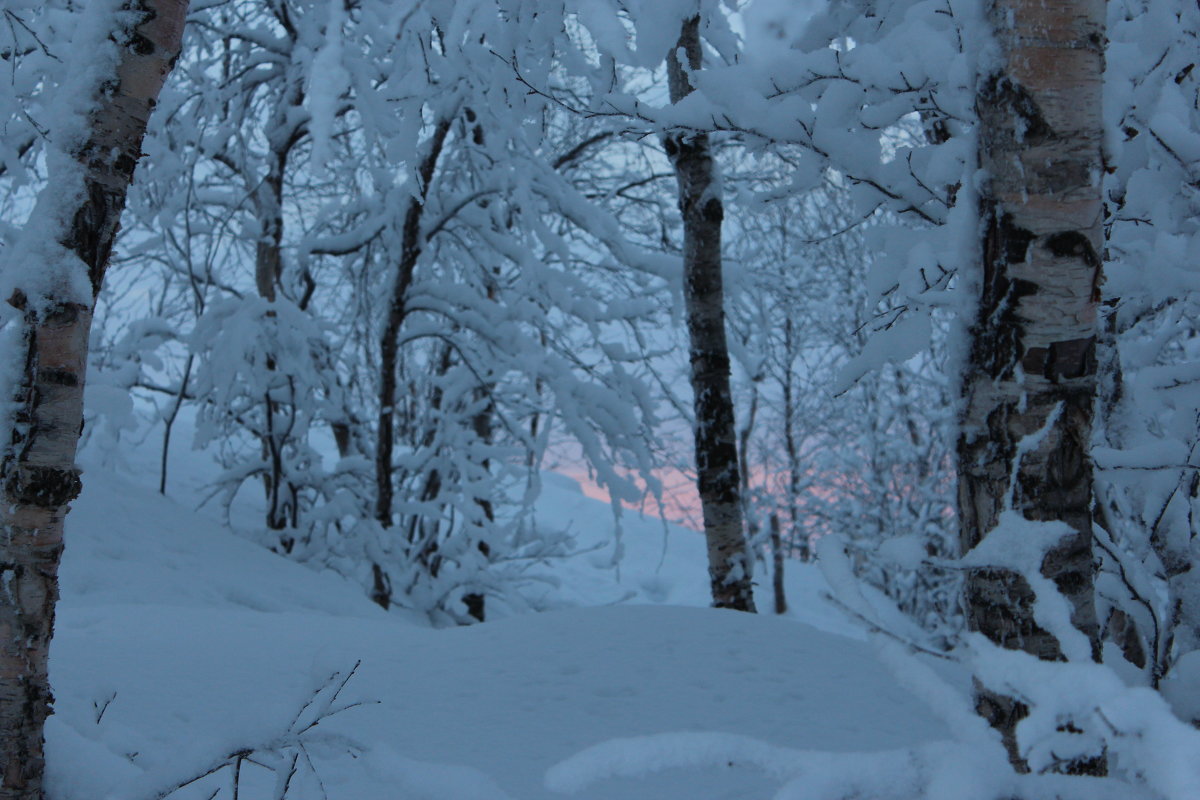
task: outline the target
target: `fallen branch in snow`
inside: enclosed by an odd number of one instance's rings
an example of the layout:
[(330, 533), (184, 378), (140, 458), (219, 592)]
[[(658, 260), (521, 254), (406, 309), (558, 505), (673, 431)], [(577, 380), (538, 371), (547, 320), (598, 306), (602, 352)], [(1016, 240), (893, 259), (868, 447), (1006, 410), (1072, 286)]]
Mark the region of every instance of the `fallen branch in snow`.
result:
[(872, 620), (862, 613), (854, 609), (829, 592), (821, 592), (822, 599), (836, 606), (846, 614), (861, 624), (872, 633), (879, 634), (891, 639), (913, 652), (917, 652), (953, 662), (961, 661), (949, 652), (938, 651), (917, 643), (892, 631)]
[(93, 708), (95, 711), (95, 722), (98, 726), (103, 719), (104, 715), (111, 704), (116, 698), (117, 692), (113, 691), (103, 700), (93, 700)]
[[(149, 800), (165, 800), (186, 788), (228, 769), (230, 778), (229, 800), (241, 800), (243, 764), (253, 765), (274, 773), (276, 780), (272, 800), (286, 800), (302, 765), (319, 789), (322, 797), (328, 799), (323, 782), (309, 750), (312, 730), (323, 722), (345, 711), (380, 701), (356, 701), (338, 705), (339, 697), (362, 663), (359, 659), (349, 670), (333, 672), (300, 707), (283, 734), (266, 743), (236, 748), (183, 779), (149, 796)], [(217, 800), (224, 787), (216, 787), (206, 800)], [(353, 742), (342, 740), (343, 744), (353, 756), (357, 747)]]

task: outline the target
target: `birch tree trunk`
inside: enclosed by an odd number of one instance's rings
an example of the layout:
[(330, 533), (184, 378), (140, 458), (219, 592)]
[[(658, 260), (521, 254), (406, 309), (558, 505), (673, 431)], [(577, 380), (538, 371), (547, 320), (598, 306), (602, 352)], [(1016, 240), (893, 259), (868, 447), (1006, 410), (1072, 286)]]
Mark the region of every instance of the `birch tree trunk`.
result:
[[(664, 138), (664, 147), (676, 173), (684, 232), (684, 292), (690, 343), (691, 382), (694, 396), (696, 460), (714, 606), (755, 612), (752, 590), (752, 562), (747, 552), (739, 490), (740, 481), (723, 300), (721, 237), (723, 205), (708, 136), (703, 133), (675, 133)], [(684, 21), (678, 44), (667, 56), (670, 102), (677, 103), (694, 90), (687, 75), (702, 68), (699, 16)], [(679, 60), (680, 49), (687, 55), (687, 69)]]
[(782, 540), (780, 521), (778, 514), (772, 514), (770, 518), (770, 539), (772, 554), (772, 584), (774, 600), (774, 610), (776, 614), (785, 614), (788, 609), (786, 597), (784, 575), (784, 567), (785, 561)]
[[(996, 527), (999, 515), (1010, 507), (1030, 520), (1066, 522), (1074, 532), (1044, 557), (1042, 571), (1072, 603), (1072, 623), (1088, 637), (1097, 656), (1098, 636), (1093, 587), (1092, 526), (1092, 467), (1088, 450), (1096, 389), (1097, 310), (1101, 278), (1101, 94), (1105, 9), (1102, 0), (991, 0), (987, 14), (999, 50), (990, 71), (981, 71), (977, 92), (980, 166), (986, 178), (980, 198), (983, 237), (980, 299), (963, 387), (965, 402), (958, 443), (960, 546), (967, 553)], [(1063, 659), (1060, 643), (1033, 621), (1031, 588), (1020, 575), (1000, 570), (977, 570), (968, 576), (965, 589), (968, 625), (1000, 645), (1051, 660)], [(1025, 767), (1016, 750), (1014, 728), (1027, 711), (1017, 700), (980, 692), (978, 709), (1002, 733), (1015, 765)], [(1102, 769), (1102, 765), (1077, 765), (1080, 772)]]
[[(58, 593), (57, 572), (63, 545), (63, 523), (69, 504), (82, 488), (74, 458), (82, 423), (83, 387), (92, 309), (108, 262), (147, 123), (163, 83), (179, 52), (187, 0), (141, 0), (125, 3), (108, 18), (117, 55), (114, 72), (95, 84), (95, 104), (77, 140), (55, 142), (71, 163), (53, 170), (28, 227), (56, 242), (23, 242), (14, 257), (60, 252), (59, 265), (6, 262), (9, 281), (17, 287), (8, 302), (22, 313), (25, 324), (16, 397), (18, 404), (0, 470), (2, 493), (0, 551), (0, 768), (0, 800), (43, 800), (43, 727), (53, 702), (47, 679), (47, 657)], [(31, 273), (41, 267), (62, 272), (63, 281), (46, 281)], [(95, 37), (94, 31), (82, 30), (81, 37)]]

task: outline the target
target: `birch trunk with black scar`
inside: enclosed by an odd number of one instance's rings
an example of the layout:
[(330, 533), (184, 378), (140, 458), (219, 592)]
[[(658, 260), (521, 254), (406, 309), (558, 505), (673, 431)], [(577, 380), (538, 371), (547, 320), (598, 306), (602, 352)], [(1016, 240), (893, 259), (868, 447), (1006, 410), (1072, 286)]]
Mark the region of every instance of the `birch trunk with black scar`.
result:
[[(708, 136), (703, 133), (674, 133), (664, 137), (664, 147), (676, 173), (684, 232), (684, 292), (690, 344), (691, 381), (694, 395), (696, 460), (714, 606), (753, 612), (752, 567), (745, 538), (739, 488), (740, 481), (723, 300), (721, 241), (723, 205)], [(698, 16), (684, 22), (678, 44), (667, 56), (670, 102), (678, 103), (694, 90), (687, 75), (703, 66)], [(678, 60), (681, 49), (687, 57), (687, 68)]]
[(184, 0), (143, 0), (127, 3), (112, 21), (113, 38), (119, 53), (114, 73), (96, 84), (97, 99), (81, 141), (57, 142), (78, 165), (79, 173), (52, 174), (41, 199), (78, 198), (59, 202), (62, 222), (53, 238), (86, 266), (93, 294), (90, 300), (65, 294), (48, 296), (18, 289), (8, 301), (22, 312), (25, 323), (23, 364), (15, 414), (0, 469), (2, 492), (0, 551), (0, 778), (0, 800), (43, 800), (43, 726), (53, 703), (47, 679), (47, 657), (58, 593), (57, 572), (63, 545), (63, 527), (68, 505), (82, 488), (74, 458), (82, 421), (84, 377), (93, 304), (103, 279), (148, 120), (162, 86), (178, 54), (188, 3)]
[[(1101, 261), (1101, 100), (1105, 7), (1100, 0), (993, 0), (987, 12), (1000, 54), (993, 72), (981, 74), (977, 92), (980, 167), (987, 178), (980, 195), (983, 238), (979, 309), (971, 333), (969, 360), (963, 386), (965, 400), (958, 445), (960, 546), (966, 553), (992, 532), (1008, 505), (1030, 520), (1066, 522), (1074, 532), (1046, 555), (1041, 568), (1071, 603), (1073, 624), (1088, 637), (1097, 656), (1098, 634), (1093, 588), (1092, 525), (1092, 467), (1088, 450), (1097, 382), (1095, 353)], [(1034, 621), (1029, 583), (1013, 572), (991, 569), (971, 572), (965, 587), (968, 625), (1003, 647), (1022, 650), (1050, 661), (1064, 658), (1058, 640)], [(980, 690), (977, 708), (1002, 734), (1015, 766), (1027, 769), (1016, 748), (1015, 726), (1028, 712), (1017, 700)], [(1096, 773), (1104, 770), (1103, 758), (1069, 766), (1071, 771)]]

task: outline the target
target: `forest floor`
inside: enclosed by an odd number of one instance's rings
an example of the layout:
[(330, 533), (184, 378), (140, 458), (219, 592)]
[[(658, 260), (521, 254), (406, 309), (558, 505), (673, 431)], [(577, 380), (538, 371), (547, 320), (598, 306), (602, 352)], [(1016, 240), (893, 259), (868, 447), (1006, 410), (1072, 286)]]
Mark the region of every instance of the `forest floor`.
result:
[[(46, 728), (52, 800), (151, 800), (207, 771), (212, 773), (169, 796), (175, 800), (226, 800), (240, 779), (239, 800), (271, 800), (277, 775), (291, 774), (292, 800), (473, 800), (565, 797), (664, 800), (769, 797), (782, 780), (770, 747), (846, 753), (903, 749), (947, 736), (944, 726), (897, 681), (869, 642), (822, 598), (825, 582), (813, 565), (789, 564), (788, 589), (793, 611), (783, 617), (708, 610), (703, 541), (698, 533), (626, 512), (622, 568), (614, 572), (602, 547), (552, 567), (560, 588), (547, 588), (544, 603), (563, 610), (518, 615), (474, 627), (437, 630), (401, 613), (385, 613), (345, 579), (292, 563), (228, 532), (211, 508), (196, 510), (201, 476), (180, 470), (170, 497), (157, 494), (152, 446), (119, 467), (85, 461), (84, 491), (69, 517), (52, 671), (56, 713)], [(609, 539), (613, 520), (608, 506), (584, 496), (570, 479), (550, 478), (537, 512), (542, 524), (569, 525), (583, 545)], [(597, 744), (591, 758), (565, 760)]]

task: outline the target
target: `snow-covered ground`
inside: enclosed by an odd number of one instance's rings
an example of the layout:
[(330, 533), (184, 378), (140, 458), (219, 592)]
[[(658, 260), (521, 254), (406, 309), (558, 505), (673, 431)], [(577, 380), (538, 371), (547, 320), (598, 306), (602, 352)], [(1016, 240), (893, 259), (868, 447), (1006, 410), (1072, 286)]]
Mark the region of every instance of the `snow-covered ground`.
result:
[[(241, 800), (271, 797), (273, 758), (298, 756), (291, 797), (343, 800), (545, 798), (582, 781), (586, 769), (561, 766), (547, 789), (546, 771), (584, 749), (613, 739), (673, 732), (717, 732), (789, 748), (847, 751), (896, 749), (945, 735), (942, 725), (897, 683), (862, 639), (835, 634), (847, 626), (820, 597), (823, 583), (813, 567), (793, 565), (787, 582), (794, 611), (787, 619), (708, 609), (703, 540), (696, 532), (625, 512), (622, 569), (607, 568), (611, 549), (592, 550), (557, 567), (563, 611), (519, 616), (469, 628), (435, 630), (401, 614), (385, 613), (339, 576), (311, 571), (225, 531), (211, 513), (194, 511), (195, 502), (156, 494), (150, 445), (130, 470), (85, 461), (85, 491), (70, 514), (52, 669), (57, 711), (47, 730), (53, 800), (148, 800), (244, 751), (256, 753), (241, 767)], [(575, 796), (587, 798), (736, 798), (768, 796), (778, 781), (747, 764), (726, 764), (599, 780)], [(538, 512), (543, 522), (571, 527), (584, 545), (608, 539), (614, 522), (608, 505), (586, 497), (570, 479), (550, 477)], [(333, 704), (365, 701), (298, 735), (318, 710), (292, 721), (316, 691), (319, 706), (357, 663), (357, 670)], [(179, 799), (231, 797), (231, 765), (173, 795)], [(636, 769), (636, 758), (620, 756), (615, 770)], [(179, 476), (176, 493), (188, 494), (186, 469)]]
[[(421, 618), (380, 609), (341, 576), (309, 570), (227, 531), (212, 508), (195, 509), (206, 469), (202, 460), (180, 460), (168, 498), (156, 493), (155, 450), (148, 444), (125, 453), (123, 467), (85, 453), (85, 490), (70, 514), (51, 671), (57, 709), (47, 728), (50, 799), (58, 800), (277, 800), (285, 777), (290, 800), (527, 800), (572, 796), (593, 800), (700, 800), (766, 798), (909, 800), (990, 800), (1014, 781), (995, 738), (969, 709), (962, 667), (919, 663), (885, 638), (871, 642), (824, 599), (828, 584), (815, 566), (788, 563), (789, 613), (784, 617), (709, 610), (702, 535), (625, 511), (621, 568), (611, 569), (613, 512), (563, 476), (547, 476), (538, 524), (570, 528), (583, 552), (552, 567), (557, 583), (538, 604), (561, 610), (520, 615), (468, 628), (433, 629)], [(1088, 798), (1189, 798), (1195, 768), (1170, 766), (1191, 751), (1183, 736), (1158, 770), (1185, 788), (1156, 795), (1121, 783), (1091, 786)]]

